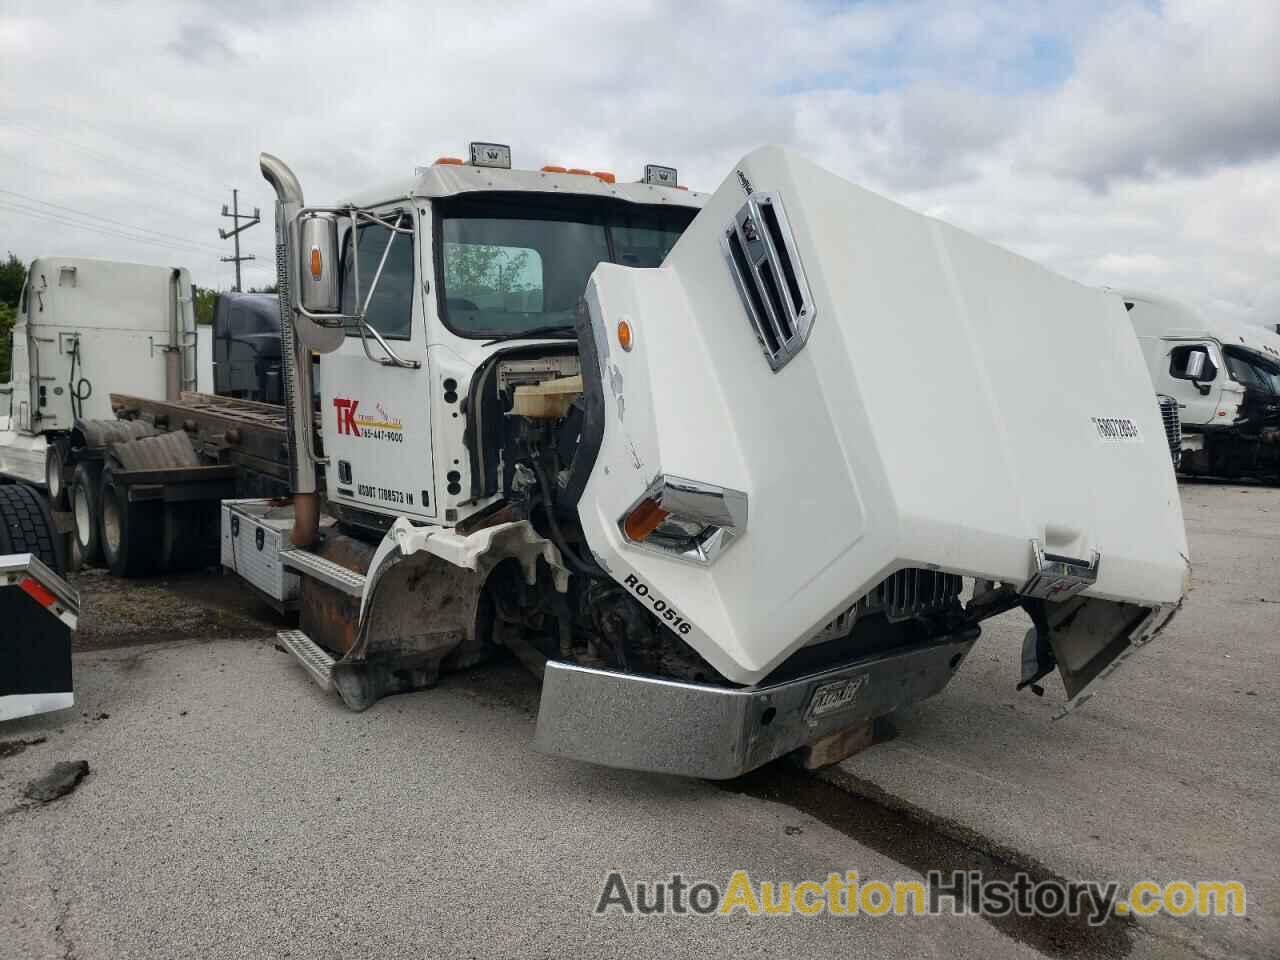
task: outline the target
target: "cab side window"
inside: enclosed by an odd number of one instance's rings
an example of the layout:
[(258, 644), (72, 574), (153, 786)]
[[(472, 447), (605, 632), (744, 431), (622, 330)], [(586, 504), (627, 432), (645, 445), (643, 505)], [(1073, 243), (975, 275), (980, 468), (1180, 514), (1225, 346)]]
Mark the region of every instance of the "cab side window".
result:
[[(409, 340), (412, 334), (412, 313), (414, 282), (413, 233), (396, 233), (368, 308), (366, 321), (387, 340)], [(361, 302), (367, 297), (392, 232), (380, 224), (363, 223), (358, 229), (357, 253), (359, 257), (360, 295)], [(356, 303), (354, 264), (351, 254), (351, 236), (349, 232), (343, 250), (342, 312), (354, 313), (360, 305)], [(401, 221), (401, 227), (412, 226), (412, 219), (406, 215)], [(359, 335), (359, 330), (348, 329), (348, 335)]]
[[(1210, 382), (1216, 379), (1218, 369), (1205, 347), (1198, 344), (1188, 344), (1175, 347), (1170, 353), (1170, 375), (1175, 378), (1200, 382)], [(1194, 368), (1196, 356), (1203, 356), (1202, 368), (1198, 376), (1192, 376), (1190, 371)]]

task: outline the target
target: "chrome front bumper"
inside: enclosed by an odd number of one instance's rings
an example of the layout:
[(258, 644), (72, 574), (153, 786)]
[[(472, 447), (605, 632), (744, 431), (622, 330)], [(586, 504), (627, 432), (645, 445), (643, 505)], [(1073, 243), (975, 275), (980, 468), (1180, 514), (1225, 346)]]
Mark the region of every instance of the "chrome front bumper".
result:
[(841, 667), (773, 685), (745, 688), (725, 688), (588, 668), (560, 661), (546, 663), (534, 746), (544, 752), (608, 766), (712, 779), (731, 779), (829, 734), (882, 716), (942, 691), (975, 641), (977, 636), (870, 657)]

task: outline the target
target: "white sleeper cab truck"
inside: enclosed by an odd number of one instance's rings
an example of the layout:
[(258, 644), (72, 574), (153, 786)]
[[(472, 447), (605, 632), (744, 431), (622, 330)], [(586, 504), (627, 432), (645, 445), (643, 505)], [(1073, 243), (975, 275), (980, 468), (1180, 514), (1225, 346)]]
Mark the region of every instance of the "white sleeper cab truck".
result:
[(88, 421), (115, 420), (109, 395), (118, 392), (160, 399), (176, 399), (182, 390), (195, 391), (201, 381), (200, 360), (212, 370), (208, 350), (200, 358), (190, 277), (186, 269), (87, 259), (47, 257), (34, 260), (28, 272), (12, 334), (11, 382), (0, 385), (0, 475), (45, 485), (54, 510), (70, 509), (76, 518), (76, 547), (86, 561), (98, 558), (98, 502), (101, 495), (102, 450), (84, 449), (81, 426)]
[[(585, 170), (512, 170), (505, 145), (472, 144), (470, 162), (440, 162), (411, 179), (336, 205), (308, 206), (290, 168), (266, 154), (261, 168), (276, 190), (284, 386), (291, 427), (292, 503), (224, 503), (223, 560), (267, 591), (296, 591), (301, 627), (280, 636), (317, 680), (356, 710), (507, 649), (543, 677), (536, 746), (593, 763), (727, 779), (796, 750), (809, 765), (830, 763), (856, 747), (872, 721), (941, 691), (968, 655), (986, 618), (1020, 607), (1029, 621), (1020, 686), (1034, 686), (1056, 666), (1072, 704), (1165, 625), (1185, 594), (1189, 561), (1178, 496), (1141, 352), (1116, 299), (857, 187), (778, 147), (748, 154), (709, 197), (679, 188), (674, 169), (649, 167), (639, 183)], [(324, 355), (320, 404), (311, 403), (311, 351)]]
[(1205, 320), (1187, 305), (1146, 292), (1113, 290), (1123, 302), (1140, 343), (1157, 393), (1176, 399), (1182, 430), (1180, 469), (1184, 474), (1280, 482), (1280, 335), (1265, 327), (1223, 320)]

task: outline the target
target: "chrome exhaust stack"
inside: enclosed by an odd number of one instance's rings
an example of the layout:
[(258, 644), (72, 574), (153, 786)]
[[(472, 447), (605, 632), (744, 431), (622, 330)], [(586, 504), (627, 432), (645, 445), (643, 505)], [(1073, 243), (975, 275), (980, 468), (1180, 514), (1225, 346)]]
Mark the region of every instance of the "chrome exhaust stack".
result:
[(291, 539), (296, 547), (312, 546), (318, 536), (319, 510), (317, 479), (318, 460), (313, 449), (314, 430), (312, 400), (313, 393), (311, 349), (297, 333), (294, 324), (293, 280), (297, 275), (297, 217), (303, 206), (303, 193), (298, 179), (285, 163), (273, 155), (261, 153), (260, 170), (277, 194), (275, 224), (278, 297), (279, 301), (283, 391), (288, 427), (289, 463), (289, 482), (294, 504), (294, 523)]

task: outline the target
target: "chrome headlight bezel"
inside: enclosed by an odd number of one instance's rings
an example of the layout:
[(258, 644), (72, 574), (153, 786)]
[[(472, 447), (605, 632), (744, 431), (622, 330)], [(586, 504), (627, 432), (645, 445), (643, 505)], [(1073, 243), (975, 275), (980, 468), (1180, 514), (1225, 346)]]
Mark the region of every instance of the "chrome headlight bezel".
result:
[[(711, 564), (746, 531), (749, 498), (745, 492), (699, 481), (661, 474), (640, 497), (636, 499), (618, 521), (619, 530), (628, 545), (675, 559), (702, 565)], [(626, 521), (642, 508), (652, 511), (656, 506), (665, 516), (643, 537), (634, 536)], [(664, 534), (662, 527), (685, 526), (684, 535), (669, 531)]]

